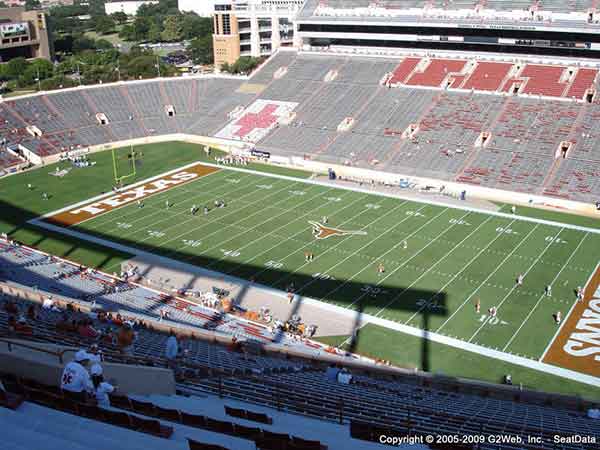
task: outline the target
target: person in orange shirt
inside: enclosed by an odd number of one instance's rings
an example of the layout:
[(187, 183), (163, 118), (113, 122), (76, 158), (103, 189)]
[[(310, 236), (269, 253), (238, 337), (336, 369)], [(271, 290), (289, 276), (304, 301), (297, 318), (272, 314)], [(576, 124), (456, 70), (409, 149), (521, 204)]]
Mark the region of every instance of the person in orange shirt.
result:
[(120, 350), (123, 354), (128, 355), (133, 355), (134, 345), (134, 340), (135, 336), (131, 326), (129, 323), (124, 323), (122, 327), (119, 331), (117, 338), (117, 343)]

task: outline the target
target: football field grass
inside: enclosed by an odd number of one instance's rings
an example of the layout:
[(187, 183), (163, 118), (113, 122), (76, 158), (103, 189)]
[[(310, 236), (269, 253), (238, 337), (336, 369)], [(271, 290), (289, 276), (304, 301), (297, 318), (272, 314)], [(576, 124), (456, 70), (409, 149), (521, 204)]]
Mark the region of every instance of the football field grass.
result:
[[(77, 230), (193, 264), (281, 289), (293, 285), (298, 294), (477, 344), (538, 360), (558, 329), (552, 315), (559, 310), (564, 317), (576, 299), (575, 292), (578, 286), (583, 286), (597, 264), (600, 236), (593, 232), (440, 206), (250, 173), (223, 169), (198, 180), (148, 198), (141, 209), (134, 204), (117, 209), (76, 226)], [(328, 217), (328, 226), (341, 232), (324, 239), (317, 239), (313, 234), (314, 223), (323, 223), (323, 215)], [(213, 208), (214, 200), (225, 200), (227, 207)], [(525, 275), (523, 285), (517, 287), (515, 280), (519, 274)], [(544, 296), (544, 287), (552, 285), (552, 296)], [(193, 204), (201, 208), (195, 216), (189, 212)], [(489, 317), (488, 309), (497, 308), (497, 317)], [(305, 260), (306, 251), (315, 254), (311, 262)], [(201, 210), (205, 204), (211, 209), (207, 215)]]

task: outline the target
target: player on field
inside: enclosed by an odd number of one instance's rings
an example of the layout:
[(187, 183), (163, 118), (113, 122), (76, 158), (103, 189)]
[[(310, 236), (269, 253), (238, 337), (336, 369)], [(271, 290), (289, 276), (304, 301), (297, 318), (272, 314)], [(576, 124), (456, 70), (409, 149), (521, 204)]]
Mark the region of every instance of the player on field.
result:
[(522, 286), (523, 282), (524, 276), (523, 274), (519, 274), (516, 281), (517, 286)]
[(144, 204), (142, 200), (137, 200), (137, 207), (139, 208), (143, 208)]
[(383, 264), (384, 263), (379, 263), (378, 267), (377, 271), (378, 269), (378, 274), (382, 274), (385, 273), (385, 268)]
[(511, 210), (512, 214), (516, 214), (516, 206), (513, 205), (511, 208)]
[(47, 193), (45, 192), (43, 192), (42, 195), (42, 199), (44, 200), (48, 200), (48, 198), (49, 198)]
[(480, 312), (481, 305), (479, 297), (476, 301), (475, 306), (475, 310), (478, 315)]
[(560, 311), (557, 311), (555, 315), (554, 316), (556, 324), (560, 325), (562, 319), (562, 315)]
[(328, 222), (328, 218), (327, 216), (323, 216), (322, 219), (323, 224), (327, 224)]
[(403, 249), (407, 249), (407, 242), (405, 239), (402, 243), (403, 245)]
[(165, 201), (166, 210), (167, 209), (169, 209), (171, 205), (168, 199)]
[(495, 318), (497, 314), (497, 310), (496, 306), (492, 306), (488, 311), (490, 317)]
[(545, 288), (545, 294), (547, 297), (551, 297), (552, 293), (552, 287), (551, 285), (547, 285)]
[(30, 183), (28, 183), (27, 186), (28, 190), (33, 190), (33, 185)]
[(198, 211), (198, 209), (197, 205), (193, 204), (190, 210), (191, 215), (196, 215), (197, 211)]
[(582, 301), (584, 297), (584, 291), (582, 287), (580, 286), (578, 286), (577, 289), (577, 299), (578, 301)]
[(208, 215), (209, 210), (207, 206), (204, 206), (203, 211), (204, 211), (204, 215)]

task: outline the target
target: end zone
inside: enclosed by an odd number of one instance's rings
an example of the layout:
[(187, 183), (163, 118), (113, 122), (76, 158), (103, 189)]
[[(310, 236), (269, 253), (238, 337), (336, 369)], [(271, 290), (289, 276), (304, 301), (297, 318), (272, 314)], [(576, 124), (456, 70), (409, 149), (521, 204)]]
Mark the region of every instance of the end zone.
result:
[(141, 182), (123, 190), (84, 202), (45, 216), (41, 220), (48, 223), (64, 227), (68, 227), (76, 225), (105, 213), (162, 192), (216, 172), (221, 169), (197, 163), (183, 169), (179, 169)]
[(574, 304), (568, 316), (542, 358), (543, 362), (594, 376), (600, 378), (600, 263), (596, 268), (585, 287), (583, 299)]

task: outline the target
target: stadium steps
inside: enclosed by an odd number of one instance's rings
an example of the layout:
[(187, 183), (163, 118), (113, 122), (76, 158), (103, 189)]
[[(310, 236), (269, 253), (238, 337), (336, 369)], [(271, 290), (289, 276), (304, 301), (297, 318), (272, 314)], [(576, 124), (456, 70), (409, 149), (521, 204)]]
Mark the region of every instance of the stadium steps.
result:
[(43, 448), (50, 450), (85, 450), (105, 450), (122, 448), (122, 442), (127, 442), (127, 450), (184, 450), (187, 446), (183, 440), (168, 440), (151, 437), (143, 434), (61, 412), (26, 402), (16, 411), (0, 408), (0, 428), (7, 431), (3, 433), (3, 441), (14, 445), (30, 449)]

